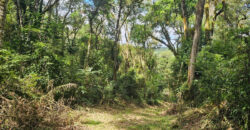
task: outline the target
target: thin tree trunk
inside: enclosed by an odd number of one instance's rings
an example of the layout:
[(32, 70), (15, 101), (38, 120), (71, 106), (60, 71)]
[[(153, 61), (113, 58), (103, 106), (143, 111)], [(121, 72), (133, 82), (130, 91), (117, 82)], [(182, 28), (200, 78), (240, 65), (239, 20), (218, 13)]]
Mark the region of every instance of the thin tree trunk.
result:
[(211, 33), (210, 22), (210, 14), (209, 16), (210, 12), (209, 10), (210, 4), (210, 0), (206, 0), (205, 9), (205, 18), (206, 16), (205, 25), (205, 40), (207, 44), (210, 40)]
[(118, 63), (118, 57), (119, 49), (118, 42), (120, 38), (120, 21), (122, 10), (122, 3), (120, 0), (119, 7), (119, 11), (116, 23), (116, 28), (115, 32), (116, 31), (115, 35), (115, 39), (113, 49), (114, 64), (113, 67), (113, 80), (116, 81), (117, 79)]
[(64, 35), (65, 31), (66, 24), (68, 15), (69, 15), (72, 10), (72, 6), (73, 2), (72, 0), (68, 1), (70, 2), (68, 7), (68, 11), (66, 13), (63, 18), (63, 22), (62, 25), (63, 23), (62, 32), (62, 47), (61, 52), (62, 56), (64, 56), (64, 52), (66, 47), (66, 40)]
[(23, 26), (23, 21), (21, 20), (23, 20), (21, 8), (20, 4), (20, 0), (18, 0), (16, 1), (17, 13), (17, 20), (18, 22), (20, 27), (22, 28)]
[(88, 40), (88, 45), (87, 52), (86, 56), (84, 60), (84, 68), (87, 68), (89, 65), (89, 59), (93, 42), (92, 40), (92, 36), (95, 35), (94, 32), (94, 27), (93, 29), (94, 23), (94, 18), (97, 17), (100, 7), (101, 6), (97, 6), (95, 10), (93, 12), (92, 11), (90, 16), (88, 16), (90, 31), (89, 29), (90, 33), (89, 31), (90, 34), (90, 38)]
[(201, 26), (203, 17), (204, 9), (205, 0), (199, 0), (196, 7), (197, 11), (196, 9), (196, 18), (195, 29), (195, 33), (193, 38), (193, 42), (191, 54), (188, 70), (188, 81), (187, 81), (189, 88), (191, 88), (194, 77), (195, 69), (195, 65), (194, 65), (196, 61), (196, 58), (198, 49), (198, 45), (200, 37), (201, 31)]
[(93, 28), (93, 17), (91, 18), (89, 18), (90, 32), (90, 36), (88, 40), (88, 45), (87, 52), (84, 63), (84, 68), (87, 68), (89, 65), (89, 59), (92, 46), (92, 42)]
[(182, 0), (181, 2), (182, 16), (183, 21), (183, 25), (184, 29), (183, 27), (184, 31), (184, 37), (187, 41), (188, 33), (187, 35), (188, 25), (188, 18), (187, 13), (185, 0)]
[(5, 9), (7, 2), (7, 0), (0, 0), (0, 48), (2, 46), (3, 42), (4, 29), (4, 25), (5, 19), (6, 7)]
[(216, 19), (217, 15), (216, 17), (217, 12), (216, 11), (217, 1), (211, 1), (212, 4), (211, 5), (210, 10), (211, 8), (210, 13), (211, 11), (212, 15), (213, 20), (212, 18), (211, 29), (211, 36), (213, 36), (214, 28)]
[(125, 72), (127, 72), (130, 66), (129, 59), (129, 54), (130, 46), (129, 48), (130, 36), (130, 32), (128, 30), (128, 25), (126, 21), (125, 31), (125, 35), (127, 46), (126, 50), (125, 63)]
[(59, 14), (59, 3), (56, 4), (55, 13), (55, 18), (57, 25), (59, 22), (59, 16), (58, 18)]
[(88, 45), (87, 52), (84, 63), (84, 68), (87, 68), (89, 65), (89, 59), (91, 46), (92, 38), (92, 33), (90, 33), (90, 36), (88, 40)]
[[(38, 12), (38, 17), (36, 22), (37, 28), (40, 28), (41, 26), (42, 19), (43, 15), (42, 14), (43, 4), (43, 0), (41, 0), (39, 4), (39, 0), (38, 3), (39, 7)], [(48, 9), (48, 11), (49, 11), (49, 10)]]

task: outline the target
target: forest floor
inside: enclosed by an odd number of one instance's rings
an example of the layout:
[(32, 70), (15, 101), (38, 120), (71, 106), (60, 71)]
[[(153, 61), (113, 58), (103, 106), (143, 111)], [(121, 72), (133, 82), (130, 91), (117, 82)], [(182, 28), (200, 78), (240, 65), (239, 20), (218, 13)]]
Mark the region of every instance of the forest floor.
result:
[(141, 129), (145, 130), (146, 129), (172, 129), (176, 126), (172, 126), (177, 122), (178, 117), (176, 114), (170, 115), (166, 115), (166, 111), (168, 108), (170, 104), (166, 103), (164, 103), (159, 106), (150, 106), (140, 107), (132, 105), (129, 105), (125, 107), (120, 108), (104, 107), (104, 106), (89, 108), (82, 108), (73, 112), (72, 114), (75, 114), (80, 115), (77, 120), (74, 121), (74, 126), (76, 126), (75, 129), (98, 130), (102, 130), (133, 129), (137, 129), (135, 130)]

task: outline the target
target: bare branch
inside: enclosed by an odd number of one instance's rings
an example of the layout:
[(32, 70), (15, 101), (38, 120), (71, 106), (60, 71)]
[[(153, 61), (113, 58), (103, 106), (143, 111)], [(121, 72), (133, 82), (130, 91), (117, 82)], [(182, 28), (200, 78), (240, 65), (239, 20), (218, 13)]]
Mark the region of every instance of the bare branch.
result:
[(42, 14), (46, 13), (48, 11), (55, 5), (59, 2), (59, 0), (55, 0), (52, 4), (52, 0), (49, 0), (46, 6), (42, 12)]

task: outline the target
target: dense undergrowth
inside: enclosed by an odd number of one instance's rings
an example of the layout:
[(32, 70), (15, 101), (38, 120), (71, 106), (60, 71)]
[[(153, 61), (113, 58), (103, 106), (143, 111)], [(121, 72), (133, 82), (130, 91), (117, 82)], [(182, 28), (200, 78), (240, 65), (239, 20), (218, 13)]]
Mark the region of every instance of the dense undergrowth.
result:
[[(130, 65), (135, 67), (128, 68), (127, 73), (121, 74), (116, 82), (109, 80), (108, 74), (104, 74), (107, 68), (101, 68), (97, 70), (93, 68), (81, 69), (80, 68), (74, 73), (67, 75), (67, 67), (60, 70), (61, 66), (67, 66), (67, 64), (59, 63), (61, 61), (50, 61), (53, 55), (44, 61), (45, 56), (43, 56), (39, 59), (40, 56), (35, 57), (38, 61), (36, 62), (44, 62), (44, 64), (29, 64), (30, 60), (35, 56), (22, 55), (15, 53), (11, 53), (3, 48), (1, 51), (1, 98), (1, 112), (2, 128), (32, 128), (46, 126), (52, 126), (56, 127), (60, 126), (70, 125), (70, 119), (60, 119), (60, 113), (63, 111), (70, 111), (70, 109), (75, 108), (79, 105), (93, 105), (108, 104), (112, 105), (117, 104), (118, 106), (120, 102), (129, 102), (137, 104), (157, 104), (158, 101), (163, 99), (163, 93), (164, 85), (159, 79), (151, 76), (161, 76), (156, 73), (152, 75), (153, 72), (145, 71), (147, 72), (140, 72), (136, 67), (137, 61), (136, 60)], [(58, 62), (57, 72), (53, 72), (54, 66), (52, 66)], [(65, 85), (54, 86), (60, 83), (65, 83)], [(51, 80), (49, 77), (59, 77)], [(153, 61), (152, 65), (149, 63), (145, 63), (154, 67)], [(142, 65), (138, 67), (147, 67), (146, 65)], [(103, 66), (94, 66), (98, 68)], [(131, 50), (136, 48), (130, 47)], [(123, 68), (123, 63), (120, 64)], [(151, 51), (147, 53), (153, 53)], [(42, 68), (39, 70), (35, 69)], [(143, 76), (148, 75), (149, 77)], [(27, 59), (22, 59), (24, 57)]]

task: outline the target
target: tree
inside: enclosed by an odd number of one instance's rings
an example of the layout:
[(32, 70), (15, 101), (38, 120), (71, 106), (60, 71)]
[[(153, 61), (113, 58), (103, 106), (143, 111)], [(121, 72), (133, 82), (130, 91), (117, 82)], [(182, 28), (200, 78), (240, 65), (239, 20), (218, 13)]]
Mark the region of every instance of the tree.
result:
[(114, 1), (113, 12), (111, 12), (113, 16), (112, 16), (113, 18), (112, 19), (110, 15), (108, 18), (109, 26), (111, 27), (110, 30), (112, 35), (110, 36), (115, 39), (114, 40), (112, 48), (112, 52), (113, 68), (113, 80), (116, 80), (117, 78), (117, 72), (119, 68), (119, 61), (118, 57), (119, 51), (119, 43), (121, 34), (121, 30), (126, 21), (128, 20), (130, 16), (134, 14), (136, 12), (136, 8), (139, 7), (142, 2), (142, 0), (136, 0), (132, 1), (126, 0), (120, 0), (118, 1)]
[(196, 58), (198, 51), (198, 46), (201, 33), (201, 29), (202, 21), (203, 17), (204, 9), (205, 0), (199, 0), (196, 7), (196, 15), (195, 28), (195, 32), (194, 34), (192, 47), (190, 59), (189, 63), (188, 72), (188, 79), (187, 81), (189, 88), (192, 86), (193, 78), (194, 80), (195, 66)]
[(6, 7), (5, 9), (7, 2), (7, 0), (0, 0), (0, 48), (2, 46), (3, 42), (4, 29), (5, 15)]
[[(149, 27), (151, 28), (151, 32), (147, 34), (149, 37), (150, 38), (169, 48), (174, 55), (177, 56), (178, 54), (178, 48), (180, 44), (180, 42), (178, 42), (180, 36), (178, 32), (180, 32), (178, 28), (177, 19), (178, 14), (177, 7), (177, 3), (176, 3), (172, 0), (164, 1), (166, 0), (162, 0), (158, 1), (149, 7), (147, 14), (144, 19), (145, 26)], [(178, 37), (174, 40), (175, 42), (174, 44), (173, 39), (172, 37), (171, 39), (171, 35), (174, 34)]]
[[(95, 43), (95, 48), (97, 49), (98, 38), (102, 31), (104, 20), (105, 20), (102, 15), (107, 14), (109, 13), (110, 9), (110, 7), (109, 0), (94, 0), (92, 1), (93, 5), (88, 3), (86, 5), (87, 9), (86, 10), (88, 19), (89, 29), (89, 33), (90, 35), (88, 41), (87, 52), (84, 63), (84, 68), (88, 67), (89, 65), (89, 59), (91, 51), (92, 46), (93, 48), (93, 43)], [(95, 36), (95, 42), (93, 42), (93, 36)]]
[(32, 21), (33, 23), (36, 27), (40, 27), (41, 25), (42, 18), (45, 14), (46, 13), (52, 9), (57, 3), (58, 5), (59, 0), (48, 0), (45, 4), (44, 0), (14, 0), (16, 7), (16, 12), (18, 24), (22, 27), (28, 24)]

